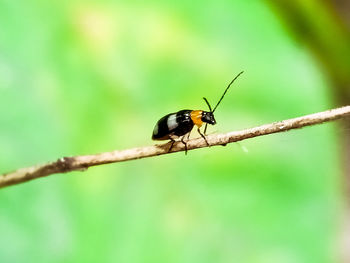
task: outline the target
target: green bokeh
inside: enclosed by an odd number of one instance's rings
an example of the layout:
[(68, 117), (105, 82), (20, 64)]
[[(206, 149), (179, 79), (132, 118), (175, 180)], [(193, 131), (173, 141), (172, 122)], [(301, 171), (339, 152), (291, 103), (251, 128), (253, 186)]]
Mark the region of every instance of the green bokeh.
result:
[[(333, 103), (329, 84), (305, 46), (295, 42), (282, 26), (276, 15), (261, 1), (150, 1), (146, 3), (139, 1), (3, 1), (0, 6), (0, 173), (66, 156), (95, 153), (152, 144), (150, 137), (155, 122), (165, 114), (183, 109), (206, 109), (203, 95), (214, 105), (229, 81), (241, 70), (245, 70), (216, 112), (217, 125), (210, 128), (209, 132), (222, 132), (250, 127), (331, 108)], [(339, 228), (340, 194), (338, 188), (340, 173), (336, 131), (331, 123), (318, 126), (249, 140), (222, 147), (215, 147), (164, 156), (93, 168), (83, 173), (77, 172), (64, 175), (56, 175), (0, 190), (0, 262), (218, 262), (267, 263), (334, 262)]]

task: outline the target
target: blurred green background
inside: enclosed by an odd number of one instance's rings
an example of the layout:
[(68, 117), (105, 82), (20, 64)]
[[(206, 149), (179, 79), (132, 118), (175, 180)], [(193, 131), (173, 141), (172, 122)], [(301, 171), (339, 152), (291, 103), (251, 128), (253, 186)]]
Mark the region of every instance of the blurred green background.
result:
[[(344, 18), (325, 1), (290, 1), (288, 6), (272, 0), (227, 1), (18, 1), (0, 0), (0, 173), (66, 156), (83, 155), (153, 144), (151, 134), (156, 121), (165, 114), (183, 109), (206, 109), (203, 95), (214, 105), (229, 82), (240, 70), (246, 71), (236, 82), (216, 112), (217, 125), (209, 128), (209, 133), (242, 129), (328, 109), (340, 104), (336, 82), (346, 83), (349, 58)], [(168, 155), (92, 168), (87, 171), (51, 176), (0, 190), (0, 262), (227, 262), (262, 263), (339, 262), (342, 213), (344, 205), (340, 140), (347, 130), (335, 124), (326, 124), (295, 131), (252, 139), (222, 147), (215, 147)], [(291, 7), (303, 12), (303, 17), (296, 12), (287, 14)]]

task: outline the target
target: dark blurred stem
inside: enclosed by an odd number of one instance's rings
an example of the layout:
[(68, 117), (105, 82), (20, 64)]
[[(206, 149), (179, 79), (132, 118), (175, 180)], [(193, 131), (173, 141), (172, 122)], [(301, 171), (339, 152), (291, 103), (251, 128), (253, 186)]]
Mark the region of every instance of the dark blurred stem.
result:
[[(319, 62), (325, 74), (332, 84), (332, 91), (337, 105), (346, 105), (350, 103), (350, 4), (349, 0), (322, 1), (286, 0), (267, 0), (275, 10), (294, 37), (307, 46)], [(343, 262), (350, 263), (350, 161), (350, 126), (348, 122), (343, 121), (341, 123), (345, 132), (340, 139), (342, 162), (342, 166), (344, 169), (344, 190), (346, 203), (345, 222), (342, 232), (342, 245), (340, 251)]]
[(149, 146), (118, 151), (108, 152), (92, 155), (69, 157), (64, 157), (52, 162), (41, 165), (20, 169), (13, 172), (0, 175), (0, 188), (25, 182), (42, 177), (59, 173), (65, 173), (73, 171), (84, 171), (90, 167), (105, 164), (138, 159), (160, 155), (187, 150), (190, 150), (211, 146), (224, 145), (250, 138), (291, 130), (335, 120), (345, 118), (350, 115), (350, 106), (343, 107), (300, 117), (277, 122), (239, 131), (235, 131), (223, 134), (214, 134), (206, 136), (207, 142), (201, 138), (190, 140), (186, 143), (187, 149), (181, 141), (175, 143), (172, 148), (171, 152), (169, 152), (169, 143), (159, 145)]

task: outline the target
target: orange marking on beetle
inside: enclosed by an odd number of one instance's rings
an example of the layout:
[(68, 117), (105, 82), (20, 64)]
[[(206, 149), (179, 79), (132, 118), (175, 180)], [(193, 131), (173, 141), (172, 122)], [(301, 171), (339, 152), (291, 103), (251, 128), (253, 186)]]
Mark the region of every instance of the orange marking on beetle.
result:
[(200, 110), (193, 110), (190, 115), (192, 120), (195, 125), (199, 128), (202, 126), (203, 122), (201, 118), (202, 118), (202, 112), (204, 111)]

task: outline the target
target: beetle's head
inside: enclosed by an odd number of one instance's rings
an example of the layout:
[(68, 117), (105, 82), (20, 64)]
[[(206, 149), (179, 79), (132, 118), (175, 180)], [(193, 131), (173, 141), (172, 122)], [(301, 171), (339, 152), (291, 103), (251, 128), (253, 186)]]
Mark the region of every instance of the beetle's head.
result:
[(216, 120), (215, 120), (213, 112), (202, 111), (204, 112), (202, 112), (202, 116), (201, 120), (206, 123), (213, 125), (217, 124), (216, 123)]

